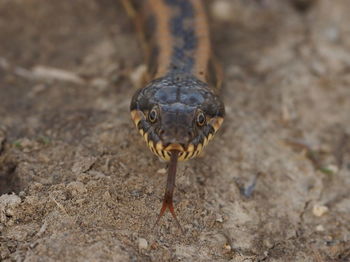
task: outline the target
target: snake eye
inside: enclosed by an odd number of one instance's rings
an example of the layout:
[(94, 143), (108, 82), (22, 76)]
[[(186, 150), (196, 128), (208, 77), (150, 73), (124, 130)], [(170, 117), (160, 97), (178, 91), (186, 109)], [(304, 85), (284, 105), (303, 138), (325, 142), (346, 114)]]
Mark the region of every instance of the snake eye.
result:
[(206, 120), (206, 118), (203, 112), (199, 112), (197, 115), (197, 125), (199, 126), (203, 126), (205, 124)]
[(158, 112), (156, 108), (154, 108), (149, 112), (148, 117), (148, 118), (151, 123), (155, 123), (157, 120), (158, 116)]

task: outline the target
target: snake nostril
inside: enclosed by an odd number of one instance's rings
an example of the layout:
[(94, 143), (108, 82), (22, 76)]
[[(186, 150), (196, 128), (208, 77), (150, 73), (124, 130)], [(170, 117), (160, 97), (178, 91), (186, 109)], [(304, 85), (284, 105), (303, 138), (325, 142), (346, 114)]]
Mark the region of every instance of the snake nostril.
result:
[(192, 131), (188, 131), (188, 135), (189, 137), (193, 137), (194, 133)]
[(164, 135), (165, 131), (164, 129), (160, 129), (159, 131), (159, 135), (162, 136)]

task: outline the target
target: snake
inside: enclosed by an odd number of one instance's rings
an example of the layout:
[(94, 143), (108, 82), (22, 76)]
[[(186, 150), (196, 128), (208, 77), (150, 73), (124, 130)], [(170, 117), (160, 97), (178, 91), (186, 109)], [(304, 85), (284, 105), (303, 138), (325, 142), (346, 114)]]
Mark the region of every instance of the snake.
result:
[(180, 227), (174, 211), (173, 198), (177, 161), (183, 161), (198, 157), (222, 125), (225, 114), (225, 108), (220, 93), (222, 82), (222, 73), (221, 68), (212, 51), (208, 19), (203, 1), (199, 0), (124, 0), (123, 2), (130, 16), (134, 17), (144, 50), (147, 69), (142, 82), (142, 87), (137, 90), (132, 97), (130, 105), (131, 117), (137, 129), (144, 139), (149, 149), (162, 160), (169, 161), (167, 185), (162, 207), (156, 223), (168, 208), (171, 213)]

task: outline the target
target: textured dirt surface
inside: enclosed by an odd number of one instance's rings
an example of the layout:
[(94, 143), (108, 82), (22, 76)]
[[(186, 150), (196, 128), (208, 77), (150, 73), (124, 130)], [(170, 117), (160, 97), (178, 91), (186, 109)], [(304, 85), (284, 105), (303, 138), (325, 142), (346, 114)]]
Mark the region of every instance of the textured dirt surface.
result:
[[(215, 4), (219, 1), (208, 1), (208, 10), (213, 11), (211, 26), (216, 52), (224, 66), (226, 77), (223, 92), (227, 114), (223, 128), (200, 159), (180, 164), (175, 193), (175, 203), (178, 216), (185, 230), (182, 235), (168, 213), (154, 232), (152, 226), (161, 205), (165, 181), (165, 165), (150, 153), (131, 122), (128, 109), (130, 98), (135, 90), (131, 81), (142, 63), (142, 55), (133, 28), (118, 1), (66, 0), (56, 1), (34, 0), (0, 0), (0, 261), (300, 261), (350, 261), (350, 21), (348, 0), (288, 1), (274, 0), (256, 1), (230, 0), (223, 10)], [(250, 197), (251, 186), (256, 177), (255, 188)]]

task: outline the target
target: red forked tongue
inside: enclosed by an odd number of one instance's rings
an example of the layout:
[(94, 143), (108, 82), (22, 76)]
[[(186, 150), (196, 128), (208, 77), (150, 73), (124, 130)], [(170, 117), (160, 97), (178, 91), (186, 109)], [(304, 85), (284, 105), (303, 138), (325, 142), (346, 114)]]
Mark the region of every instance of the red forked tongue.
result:
[(168, 175), (167, 180), (166, 189), (163, 201), (162, 207), (159, 214), (157, 219), (154, 225), (154, 227), (157, 225), (160, 219), (168, 208), (170, 212), (175, 220), (176, 223), (183, 233), (183, 230), (177, 218), (174, 210), (173, 201), (173, 193), (175, 185), (176, 170), (179, 151), (175, 150), (171, 150), (171, 155), (170, 162), (168, 168)]

